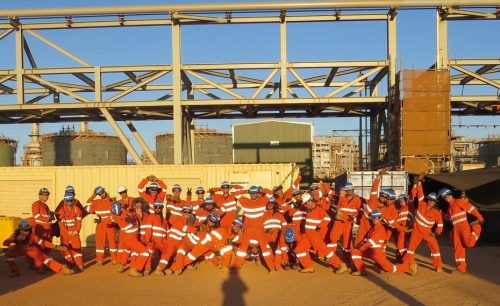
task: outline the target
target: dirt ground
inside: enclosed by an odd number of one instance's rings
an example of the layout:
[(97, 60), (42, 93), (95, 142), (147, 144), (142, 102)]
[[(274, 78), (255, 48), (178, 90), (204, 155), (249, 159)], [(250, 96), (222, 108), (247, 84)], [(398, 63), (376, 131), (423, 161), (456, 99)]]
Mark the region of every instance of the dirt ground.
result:
[[(22, 277), (10, 278), (4, 259), (0, 257), (0, 305), (152, 305), (156, 303), (162, 305), (329, 305), (337, 304), (366, 305), (397, 305), (401, 304), (422, 305), (500, 305), (500, 246), (482, 245), (468, 251), (469, 274), (463, 275), (451, 274), (453, 250), (448, 239), (443, 239), (441, 243), (445, 272), (437, 273), (430, 269), (430, 261), (427, 257), (428, 251), (425, 245), (420, 246), (417, 258), (420, 265), (419, 274), (413, 277), (406, 274), (380, 274), (369, 268), (367, 277), (356, 277), (349, 275), (336, 275), (328, 268), (315, 263), (316, 273), (302, 275), (296, 271), (280, 271), (275, 275), (268, 275), (263, 267), (258, 267), (253, 263), (247, 263), (240, 272), (228, 274), (218, 272), (212, 265), (201, 263), (197, 271), (187, 271), (180, 276), (171, 276), (159, 277), (153, 275), (139, 279), (132, 278), (126, 274), (119, 274), (113, 265), (95, 266), (92, 259), (86, 263), (87, 268), (83, 273), (67, 276), (49, 274), (38, 275), (28, 268), (23, 259), (19, 260), (21, 268)], [(89, 259), (93, 250), (88, 248), (86, 254)]]

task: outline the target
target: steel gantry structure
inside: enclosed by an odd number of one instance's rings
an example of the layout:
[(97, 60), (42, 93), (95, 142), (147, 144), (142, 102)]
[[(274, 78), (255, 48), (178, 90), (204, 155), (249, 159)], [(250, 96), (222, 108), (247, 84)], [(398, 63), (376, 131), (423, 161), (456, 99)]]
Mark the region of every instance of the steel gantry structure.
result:
[[(137, 120), (173, 120), (174, 144), (174, 164), (192, 163), (193, 119), (281, 118), (290, 117), (370, 117), (370, 152), (372, 165), (380, 164), (378, 149), (383, 134), (387, 143), (389, 165), (399, 165), (399, 85), (396, 64), (396, 22), (398, 9), (435, 8), (437, 18), (437, 56), (434, 68), (452, 70), (451, 86), (465, 86), (486, 85), (498, 90), (500, 82), (495, 78), (500, 70), (500, 59), (452, 59), (448, 58), (447, 23), (451, 20), (481, 20), (498, 19), (500, 2), (491, 0), (395, 1), (341, 1), (188, 4), (144, 6), (0, 10), (0, 39), (14, 35), (15, 62), (11, 68), (0, 68), (0, 97), (8, 97), (0, 102), (0, 124), (87, 121), (108, 121), (139, 165), (143, 162), (116, 121), (124, 121), (133, 135), (152, 161), (156, 160), (132, 123)], [(46, 37), (45, 33), (52, 30), (74, 31), (81, 28), (143, 27), (163, 26), (171, 30), (171, 61), (152, 65), (96, 66)], [(290, 62), (287, 56), (287, 26), (292, 23), (333, 23), (345, 21), (385, 22), (387, 55), (383, 58), (366, 60)], [(181, 51), (181, 28), (189, 26), (251, 24), (276, 24), (279, 28), (279, 43), (280, 56), (278, 62), (193, 64), (183, 62)], [(473, 115), (493, 115), (498, 111), (499, 93), (466, 95), (452, 93), (452, 114)], [(29, 39), (37, 39), (74, 61), (76, 65), (60, 67), (40, 67), (29, 45)]]

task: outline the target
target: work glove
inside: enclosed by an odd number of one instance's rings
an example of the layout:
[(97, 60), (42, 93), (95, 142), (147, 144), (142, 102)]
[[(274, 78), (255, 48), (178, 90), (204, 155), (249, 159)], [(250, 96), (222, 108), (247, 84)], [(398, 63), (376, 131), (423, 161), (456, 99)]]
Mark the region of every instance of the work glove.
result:
[(101, 217), (99, 216), (95, 216), (94, 219), (94, 223), (98, 224), (99, 223), (101, 222)]
[(157, 181), (157, 177), (155, 175), (151, 175), (146, 178), (151, 182), (153, 182)]
[(54, 248), (59, 251), (67, 251), (67, 247), (62, 245), (56, 245)]
[(191, 196), (192, 194), (192, 188), (188, 188), (187, 191), (187, 196)]
[(187, 219), (187, 223), (192, 226), (192, 224), (193, 226), (196, 220), (196, 218), (194, 214), (191, 214)]

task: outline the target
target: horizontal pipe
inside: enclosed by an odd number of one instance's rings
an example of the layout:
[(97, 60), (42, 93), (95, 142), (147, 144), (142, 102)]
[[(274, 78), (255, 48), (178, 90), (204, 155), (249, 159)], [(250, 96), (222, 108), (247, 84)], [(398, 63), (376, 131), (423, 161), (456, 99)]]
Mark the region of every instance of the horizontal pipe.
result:
[(239, 2), (229, 3), (191, 4), (152, 5), (90, 7), (43, 8), (37, 9), (18, 9), (0, 10), (0, 18), (5, 17), (36, 17), (59, 16), (93, 15), (110, 14), (145, 14), (162, 13), (169, 14), (175, 12), (203, 12), (248, 11), (277, 10), (297, 10), (320, 9), (351, 8), (379, 8), (402, 7), (410, 8), (413, 7), (440, 7), (463, 6), (496, 6), (500, 5), (499, 0), (443, 0), (439, 1), (433, 0), (394, 0), (390, 1), (376, 0), (340, 0), (335, 1), (319, 1), (255, 2), (243, 3)]

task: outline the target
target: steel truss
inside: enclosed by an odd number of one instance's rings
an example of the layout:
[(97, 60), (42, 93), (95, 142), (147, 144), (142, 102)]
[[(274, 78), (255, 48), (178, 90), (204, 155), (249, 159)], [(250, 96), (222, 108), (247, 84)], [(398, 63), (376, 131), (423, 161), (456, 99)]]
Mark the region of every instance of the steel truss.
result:
[[(241, 3), (51, 9), (0, 11), (0, 40), (10, 35), (15, 35), (15, 69), (0, 69), (0, 94), (9, 97), (9, 102), (0, 103), (0, 124), (40, 122), (85, 121), (108, 121), (138, 164), (143, 163), (116, 121), (124, 121), (152, 161), (156, 161), (131, 122), (138, 120), (172, 119), (174, 128), (174, 160), (175, 164), (188, 163), (192, 160), (191, 140), (194, 119), (280, 118), (295, 117), (371, 117), (371, 165), (383, 163), (378, 158), (378, 147), (382, 136), (388, 142), (388, 163), (393, 166), (399, 165), (399, 91), (396, 67), (396, 17), (399, 8), (433, 7), (437, 9), (438, 27), (438, 55), (435, 68), (461, 72), (452, 74), (451, 86), (489, 85), (496, 88), (500, 86), (495, 74), (499, 72), (499, 59), (448, 59), (447, 44), (447, 20), (499, 19), (498, 1), (431, 1), (322, 1), (270, 3)], [(172, 62), (155, 65), (121, 66), (94, 66), (44, 36), (45, 30), (120, 27), (133, 27), (162, 26), (171, 27)], [(302, 22), (339, 22), (343, 21), (381, 21), (386, 23), (387, 37), (387, 56), (381, 59), (357, 61), (292, 62), (287, 60), (287, 24)], [(201, 26), (211, 24), (237, 24), (274, 23), (280, 27), (280, 58), (279, 62), (245, 63), (190, 64), (181, 62), (180, 38), (182, 26)], [(452, 113), (464, 115), (492, 115), (498, 111), (498, 94), (468, 96), (452, 95)], [(31, 53), (29, 43), (30, 39), (37, 39), (78, 63), (76, 67), (38, 68), (35, 55)], [(123, 76), (120, 81), (107, 81), (116, 75)]]

